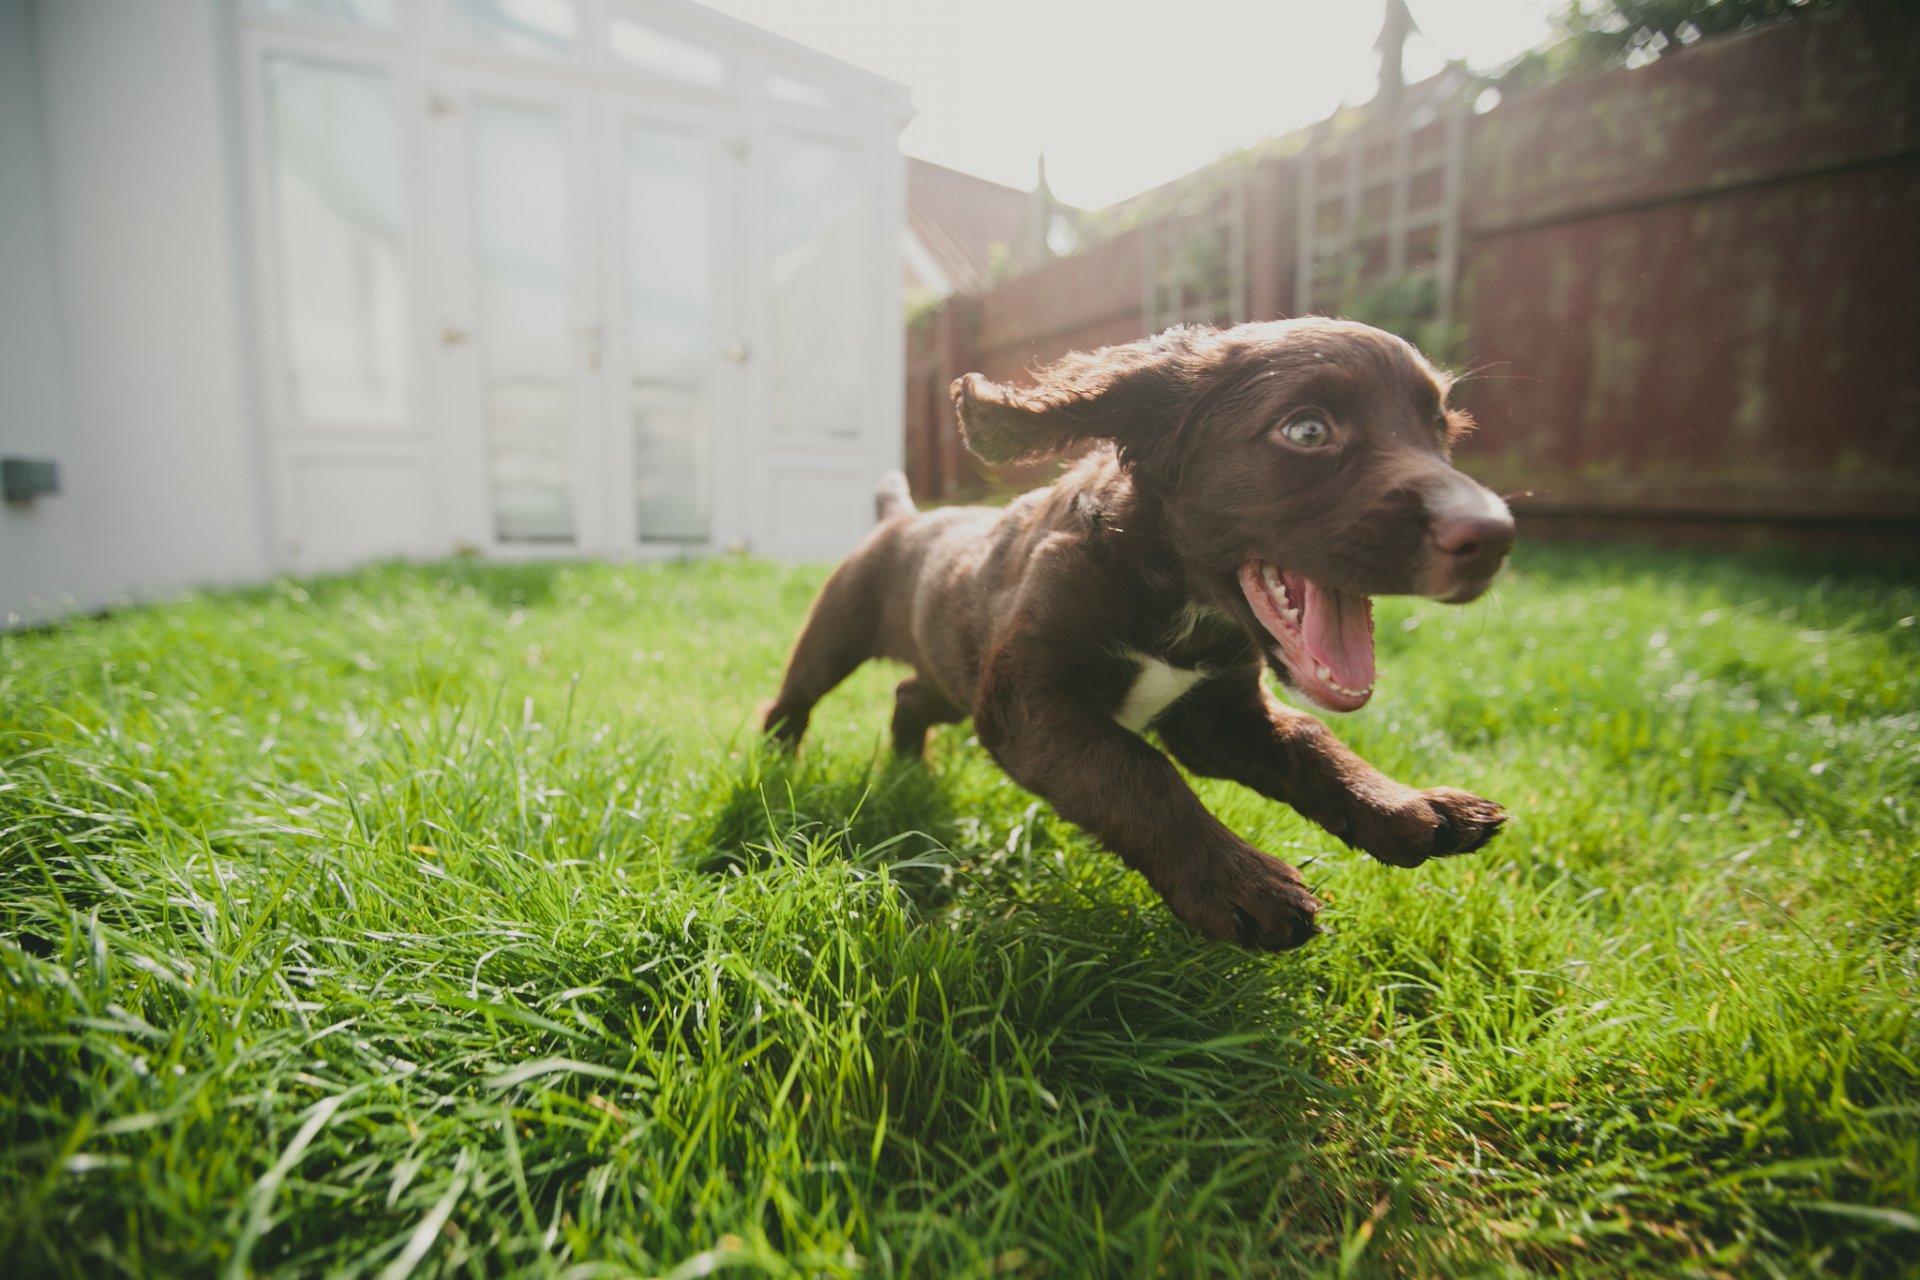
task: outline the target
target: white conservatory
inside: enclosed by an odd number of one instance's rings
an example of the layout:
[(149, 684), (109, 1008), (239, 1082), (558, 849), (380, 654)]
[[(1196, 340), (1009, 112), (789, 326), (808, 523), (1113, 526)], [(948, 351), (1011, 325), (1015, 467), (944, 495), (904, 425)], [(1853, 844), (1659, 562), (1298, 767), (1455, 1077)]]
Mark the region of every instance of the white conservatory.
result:
[(899, 266), (905, 171), (895, 142), (911, 111), (903, 87), (682, 0), (0, 0), (0, 267), (22, 285), (0, 300), (0, 454), (51, 491), (14, 491), (0, 509), (0, 616), (22, 620), (182, 586), (345, 567), (374, 557), (453, 554), (643, 556), (738, 548), (782, 558), (833, 558), (869, 527), (874, 478), (900, 462), (902, 355)]

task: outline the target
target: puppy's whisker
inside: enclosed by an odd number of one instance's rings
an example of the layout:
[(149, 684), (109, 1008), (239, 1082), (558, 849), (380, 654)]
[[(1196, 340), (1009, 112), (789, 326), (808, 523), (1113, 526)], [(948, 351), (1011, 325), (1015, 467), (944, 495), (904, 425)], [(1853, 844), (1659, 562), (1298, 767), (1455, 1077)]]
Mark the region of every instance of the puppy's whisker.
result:
[(1453, 378), (1454, 384), (1487, 376), (1489, 370), (1510, 363), (1505, 361), (1497, 361), (1491, 360), (1482, 364), (1471, 366), (1460, 373)]

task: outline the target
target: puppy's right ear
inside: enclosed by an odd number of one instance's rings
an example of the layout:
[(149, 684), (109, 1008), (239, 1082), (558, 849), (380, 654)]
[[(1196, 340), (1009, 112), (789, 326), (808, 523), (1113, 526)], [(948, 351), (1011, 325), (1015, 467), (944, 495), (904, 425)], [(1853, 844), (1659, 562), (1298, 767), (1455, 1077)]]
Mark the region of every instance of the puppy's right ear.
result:
[(955, 380), (950, 389), (966, 444), (975, 455), (988, 463), (1003, 463), (1055, 453), (1088, 440), (1103, 438), (1118, 442), (1123, 458), (1136, 463), (1157, 453), (1175, 435), (1205, 371), (1215, 363), (1216, 333), (1202, 329), (1173, 329), (1148, 341), (1071, 354), (1038, 373), (1031, 388), (997, 384), (974, 372)]

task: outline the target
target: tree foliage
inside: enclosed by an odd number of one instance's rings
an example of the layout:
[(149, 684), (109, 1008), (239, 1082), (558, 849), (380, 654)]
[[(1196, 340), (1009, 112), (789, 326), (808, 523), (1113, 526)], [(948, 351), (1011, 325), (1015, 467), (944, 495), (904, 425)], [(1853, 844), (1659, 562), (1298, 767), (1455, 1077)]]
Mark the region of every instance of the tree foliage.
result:
[(1573, 72), (1613, 66), (1640, 66), (1703, 40), (1748, 31), (1871, 0), (1570, 0), (1555, 19), (1558, 38), (1546, 47), (1523, 56), (1498, 79), (1508, 88), (1539, 83)]

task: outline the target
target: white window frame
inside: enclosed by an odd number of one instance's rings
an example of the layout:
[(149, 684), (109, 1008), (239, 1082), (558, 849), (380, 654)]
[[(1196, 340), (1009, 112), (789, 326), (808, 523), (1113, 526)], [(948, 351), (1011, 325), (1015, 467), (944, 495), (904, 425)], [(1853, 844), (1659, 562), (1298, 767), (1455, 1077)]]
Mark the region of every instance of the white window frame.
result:
[[(715, 197), (723, 225), (716, 233), (716, 325), (736, 335), (718, 348), (744, 352), (744, 363), (727, 362), (714, 380), (710, 550), (744, 547), (777, 554), (767, 492), (779, 473), (797, 471), (867, 476), (900, 464), (904, 446), (900, 403), (904, 350), (898, 257), (887, 229), (904, 225), (904, 165), (894, 141), (911, 114), (901, 87), (686, 0), (579, 0), (575, 51), (565, 58), (518, 54), (473, 41), (460, 30), (447, 0), (397, 0), (394, 27), (381, 28), (268, 12), (254, 0), (233, 0), (244, 140), (259, 395), (277, 563), (305, 569), (296, 472), (307, 463), (406, 466), (425, 477), (419, 498), (445, 552), (465, 546), (504, 558), (588, 554), (635, 558), (688, 554), (687, 545), (638, 542), (631, 493), (631, 425), (621, 403), (620, 279), (605, 270), (601, 387), (590, 399), (601, 481), (584, 481), (577, 498), (599, 510), (594, 529), (580, 522), (574, 544), (501, 543), (493, 537), (484, 463), (474, 469), (485, 435), (475, 405), (462, 406), (442, 329), (475, 330), (458, 282), (475, 267), (441, 231), (452, 154), (439, 125), (458, 98), (446, 89), (478, 78), (546, 85), (590, 99), (589, 251), (618, 266), (618, 228), (593, 221), (615, 207), (616, 151), (622, 121), (630, 116), (708, 131), (720, 155)], [(295, 412), (264, 93), (266, 59), (277, 54), (367, 68), (390, 78), (404, 156), (408, 375), (406, 420), (393, 425), (305, 424)], [(854, 143), (867, 176), (865, 217), (889, 252), (870, 267), (862, 314), (868, 348), (857, 429), (846, 436), (775, 436), (769, 419), (772, 339), (767, 197), (769, 154), (777, 130)], [(713, 50), (727, 70), (723, 88), (698, 86), (648, 72), (614, 56), (607, 35), (616, 11)], [(779, 73), (818, 84), (840, 100), (830, 108), (773, 99), (768, 78)]]

